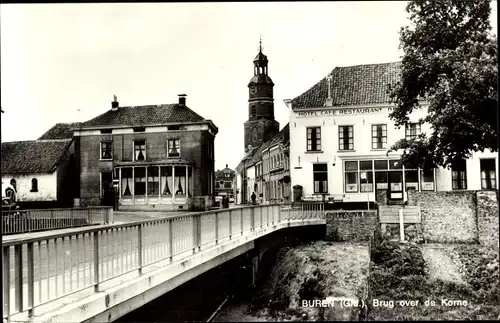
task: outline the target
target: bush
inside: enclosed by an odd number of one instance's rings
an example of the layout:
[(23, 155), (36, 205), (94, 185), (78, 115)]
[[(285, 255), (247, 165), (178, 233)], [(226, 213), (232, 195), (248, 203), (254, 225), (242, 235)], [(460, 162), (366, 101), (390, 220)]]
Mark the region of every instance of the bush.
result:
[(475, 296), (479, 302), (493, 303), (498, 304), (500, 300), (499, 267), (499, 256), (497, 251), (491, 248), (483, 247), (476, 245), (462, 245), (454, 248), (452, 256), (456, 263), (460, 268), (462, 274), (472, 289)]
[(322, 292), (320, 291), (321, 289), (319, 285), (319, 282), (317, 278), (311, 277), (304, 281), (298, 294), (301, 300), (310, 300), (319, 299), (323, 298)]

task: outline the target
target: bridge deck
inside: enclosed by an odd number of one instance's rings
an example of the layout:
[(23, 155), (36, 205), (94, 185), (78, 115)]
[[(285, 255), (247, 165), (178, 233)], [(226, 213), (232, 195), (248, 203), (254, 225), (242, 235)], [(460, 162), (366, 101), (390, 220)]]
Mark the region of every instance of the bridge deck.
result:
[[(208, 251), (227, 241), (250, 234), (256, 229), (271, 226), (275, 223), (303, 219), (320, 218), (322, 214), (320, 210), (305, 212), (301, 210), (283, 210), (278, 206), (261, 206), (249, 208), (243, 208), (209, 212), (123, 224), (107, 225), (91, 228), (79, 228), (12, 236), (3, 238), (4, 262), (3, 278), (4, 306), (4, 318), (13, 321), (32, 321), (44, 317), (60, 308), (96, 295), (95, 288), (101, 291), (124, 284), (140, 276), (182, 261), (200, 250)], [(182, 272), (170, 273), (176, 275)]]

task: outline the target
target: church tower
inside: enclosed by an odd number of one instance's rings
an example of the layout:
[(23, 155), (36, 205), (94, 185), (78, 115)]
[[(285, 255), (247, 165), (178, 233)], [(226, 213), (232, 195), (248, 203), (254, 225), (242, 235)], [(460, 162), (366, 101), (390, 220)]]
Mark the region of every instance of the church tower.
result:
[(274, 107), (273, 90), (274, 84), (268, 74), (268, 61), (267, 56), (262, 53), (262, 41), (260, 41), (259, 52), (253, 61), (254, 65), (254, 75), (251, 79), (248, 85), (249, 90), (248, 111), (248, 121), (244, 123), (244, 138), (245, 152), (247, 152), (249, 146), (256, 148), (265, 142), (273, 138), (279, 131), (279, 123), (275, 120), (274, 113)]

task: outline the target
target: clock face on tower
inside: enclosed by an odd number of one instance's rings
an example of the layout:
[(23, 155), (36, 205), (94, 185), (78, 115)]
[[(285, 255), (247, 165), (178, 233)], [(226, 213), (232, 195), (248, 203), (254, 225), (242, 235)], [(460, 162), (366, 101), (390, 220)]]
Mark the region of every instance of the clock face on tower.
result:
[(251, 87), (250, 90), (250, 94), (255, 95), (257, 92), (257, 88), (255, 87)]

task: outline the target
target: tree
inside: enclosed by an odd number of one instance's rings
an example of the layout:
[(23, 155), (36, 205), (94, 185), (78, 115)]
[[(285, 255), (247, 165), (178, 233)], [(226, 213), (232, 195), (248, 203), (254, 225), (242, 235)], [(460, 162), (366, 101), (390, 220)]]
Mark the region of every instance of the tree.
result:
[(400, 29), (400, 47), (404, 52), (401, 64), (401, 77), (399, 82), (389, 88), (389, 93), (396, 106), (389, 116), (398, 128), (409, 123), (409, 115), (419, 106), (427, 109), (427, 115), (418, 122), (430, 124), (431, 131), (420, 135), (414, 139), (397, 141), (389, 151), (403, 149), (402, 160), (404, 164), (429, 168), (438, 166), (449, 167), (458, 161), (471, 156), (473, 152), (488, 150), (496, 152), (498, 148), (497, 129), (497, 83), (498, 73), (497, 40), (492, 34), (489, 18), (491, 9), (489, 0), (464, 1), (456, 0), (430, 1), (410, 1), (405, 10), (410, 14), (410, 25)]

